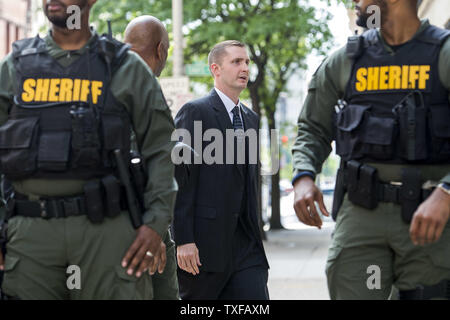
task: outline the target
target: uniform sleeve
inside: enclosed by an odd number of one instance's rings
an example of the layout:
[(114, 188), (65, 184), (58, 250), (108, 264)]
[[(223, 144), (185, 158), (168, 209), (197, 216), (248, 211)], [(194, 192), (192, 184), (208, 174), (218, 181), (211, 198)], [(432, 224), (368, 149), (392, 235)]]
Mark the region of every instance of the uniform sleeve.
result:
[[(450, 72), (447, 71), (450, 70), (450, 37), (448, 37), (441, 50), (440, 56), (439, 59), (439, 70), (440, 78), (442, 83), (447, 89), (449, 93), (449, 105), (450, 103)], [(443, 178), (441, 182), (449, 183), (450, 185), (450, 172), (448, 172), (448, 174)]]
[[(0, 125), (3, 125), (6, 121), (8, 117), (8, 111), (13, 101), (14, 92), (13, 81), (14, 78), (12, 66), (12, 55), (10, 54), (0, 62)], [(4, 207), (0, 207), (0, 221), (4, 220), (5, 212)]]
[(345, 48), (342, 48), (323, 62), (314, 75), (309, 85), (308, 93), (303, 107), (298, 120), (298, 134), (293, 148), (294, 170), (294, 176), (296, 176), (302, 171), (307, 171), (311, 172), (315, 175), (321, 172), (323, 163), (332, 151), (333, 129), (333, 115), (335, 111), (334, 107), (338, 99), (342, 98), (344, 93), (346, 84), (349, 81), (351, 65), (350, 61), (345, 54)]
[(172, 220), (175, 198), (177, 190), (177, 185), (174, 178), (174, 166), (171, 159), (171, 152), (174, 144), (171, 140), (171, 136), (174, 130), (174, 122), (159, 85), (155, 77), (144, 61), (133, 52), (130, 52), (122, 65), (116, 72), (111, 84), (111, 89), (116, 99), (124, 105), (130, 113), (137, 144), (148, 172), (148, 180), (144, 197), (146, 211), (143, 218), (144, 223), (158, 233), (161, 237), (165, 235)]
[(13, 102), (14, 90), (13, 79), (16, 77), (12, 74), (14, 73), (12, 62), (12, 55), (10, 54), (0, 62), (0, 126), (7, 121), (8, 115), (8, 110), (10, 106), (11, 106)]

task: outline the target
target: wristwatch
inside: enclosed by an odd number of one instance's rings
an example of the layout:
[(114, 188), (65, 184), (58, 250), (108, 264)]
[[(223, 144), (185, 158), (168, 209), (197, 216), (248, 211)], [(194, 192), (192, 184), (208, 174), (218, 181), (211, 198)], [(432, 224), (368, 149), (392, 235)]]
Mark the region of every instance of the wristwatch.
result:
[(439, 188), (443, 191), (449, 195), (450, 195), (450, 184), (446, 183), (440, 183), (442, 184), (438, 185), (438, 189)]

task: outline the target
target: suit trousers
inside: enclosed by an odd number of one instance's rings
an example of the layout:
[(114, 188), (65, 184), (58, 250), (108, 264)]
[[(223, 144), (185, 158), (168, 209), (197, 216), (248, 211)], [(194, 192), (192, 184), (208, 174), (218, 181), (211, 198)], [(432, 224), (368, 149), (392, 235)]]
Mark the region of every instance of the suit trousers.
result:
[(233, 240), (233, 250), (232, 259), (228, 261), (224, 272), (201, 272), (195, 276), (178, 268), (178, 277), (180, 286), (180, 295), (183, 300), (269, 300), (269, 295), (267, 286), (268, 276), (268, 271), (262, 249), (254, 247), (248, 250), (251, 239), (246, 232), (243, 221), (240, 217)]

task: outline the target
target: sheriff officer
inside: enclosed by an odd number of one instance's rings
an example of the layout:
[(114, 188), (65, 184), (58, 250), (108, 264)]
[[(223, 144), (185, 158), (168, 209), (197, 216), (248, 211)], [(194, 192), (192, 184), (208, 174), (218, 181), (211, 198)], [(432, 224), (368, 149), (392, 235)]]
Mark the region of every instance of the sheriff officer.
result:
[(295, 174), (293, 182), (295, 189), (295, 209), (299, 220), (308, 225), (321, 228), (322, 224), (318, 211), (328, 216), (321, 192), (313, 182), (332, 149), (331, 144), (335, 139), (337, 154), (343, 159), (337, 182), (333, 212), (337, 220), (326, 268), (329, 292), (332, 299), (388, 299), (393, 285), (398, 288), (402, 299), (450, 298), (450, 226), (447, 222), (450, 214), (450, 106), (449, 102), (450, 78), (450, 32), (431, 25), (426, 20), (420, 21), (417, 15), (417, 0), (355, 0), (360, 26), (367, 26), (369, 5), (377, 5), (381, 11), (381, 28), (369, 30), (362, 35), (350, 38), (347, 46), (327, 58), (312, 78), (305, 104), (298, 121), (298, 136), (293, 150)]
[[(2, 289), (8, 297), (22, 299), (149, 299), (153, 297), (152, 280), (149, 271), (160, 255), (161, 239), (165, 237), (172, 216), (176, 186), (173, 178), (174, 168), (170, 159), (171, 146), (170, 137), (175, 126), (156, 79), (140, 57), (128, 50), (128, 46), (107, 37), (101, 37), (89, 27), (89, 13), (96, 0), (43, 0), (43, 8), (53, 27), (44, 39), (38, 37), (19, 41), (13, 45), (13, 52), (0, 65), (0, 155), (1, 172), (13, 186), (13, 193), (7, 194), (8, 214), (7, 244), (5, 260), (0, 261), (5, 273)], [(131, 128), (135, 133), (147, 174), (142, 225), (132, 225), (128, 212), (132, 203), (125, 195), (116, 168), (122, 159), (125, 164), (129, 163)], [(69, 16), (66, 11), (72, 4), (79, 7), (81, 14), (81, 28), (69, 29), (67, 23)]]

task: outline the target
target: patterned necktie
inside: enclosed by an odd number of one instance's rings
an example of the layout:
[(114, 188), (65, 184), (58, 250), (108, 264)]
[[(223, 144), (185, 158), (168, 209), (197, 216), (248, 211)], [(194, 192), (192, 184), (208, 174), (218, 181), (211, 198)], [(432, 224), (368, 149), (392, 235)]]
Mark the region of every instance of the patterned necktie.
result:
[(238, 130), (239, 129), (243, 130), (244, 129), (242, 121), (240, 117), (239, 106), (237, 106), (232, 110), (233, 114), (233, 126), (234, 130)]

